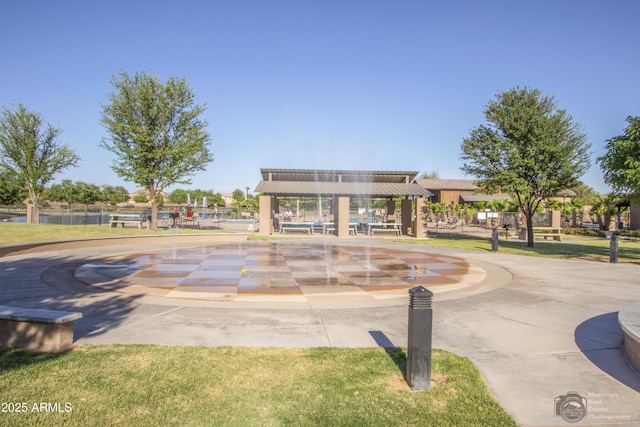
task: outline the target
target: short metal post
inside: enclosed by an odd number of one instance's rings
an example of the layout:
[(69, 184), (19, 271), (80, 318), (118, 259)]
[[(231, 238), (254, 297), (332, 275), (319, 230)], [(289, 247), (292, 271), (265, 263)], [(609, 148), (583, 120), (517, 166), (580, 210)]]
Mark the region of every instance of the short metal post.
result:
[(612, 233), (610, 239), (610, 263), (617, 263), (618, 261), (618, 239), (616, 234)]
[(418, 286), (409, 290), (408, 346), (407, 355), (406, 376), (409, 386), (414, 390), (426, 390), (430, 389), (431, 375), (432, 333), (432, 303), (433, 293), (422, 286)]
[(494, 228), (492, 234), (491, 242), (492, 252), (496, 252), (498, 251), (499, 241), (499, 233), (497, 228)]

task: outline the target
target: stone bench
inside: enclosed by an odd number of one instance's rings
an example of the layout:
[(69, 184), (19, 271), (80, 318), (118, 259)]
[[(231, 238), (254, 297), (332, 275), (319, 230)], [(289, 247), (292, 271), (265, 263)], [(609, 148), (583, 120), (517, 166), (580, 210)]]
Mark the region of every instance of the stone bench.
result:
[(640, 373), (640, 302), (634, 302), (624, 307), (618, 314), (618, 321), (620, 326), (623, 331), (624, 335), (623, 349), (624, 355), (629, 364), (634, 368), (636, 372)]
[(62, 352), (71, 350), (74, 337), (73, 322), (82, 317), (82, 313), (38, 309), (20, 308), (0, 305), (0, 348), (20, 348), (48, 352)]

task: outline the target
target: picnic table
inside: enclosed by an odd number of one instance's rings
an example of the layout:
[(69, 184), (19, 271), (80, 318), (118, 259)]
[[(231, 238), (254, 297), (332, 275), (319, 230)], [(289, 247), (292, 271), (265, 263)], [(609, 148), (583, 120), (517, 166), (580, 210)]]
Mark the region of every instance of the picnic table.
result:
[[(331, 232), (335, 232), (336, 228), (334, 222), (324, 222), (323, 225), (323, 235), (327, 235)], [(357, 224), (355, 223), (349, 223), (348, 230), (349, 228), (349, 233), (353, 233), (354, 237), (358, 235)]]
[(111, 213), (109, 221), (111, 228), (117, 228), (117, 224), (122, 224), (123, 229), (127, 225), (137, 225), (139, 229), (142, 229), (142, 225), (146, 220), (143, 215), (139, 214), (133, 214)]
[(561, 228), (545, 227), (533, 227), (534, 240), (537, 237), (543, 237), (546, 241), (549, 237), (556, 241), (562, 241), (561, 232)]
[(301, 231), (305, 232), (310, 235), (313, 235), (313, 230), (314, 222), (301, 222), (285, 221), (281, 221), (280, 224), (280, 233), (285, 235), (287, 231)]

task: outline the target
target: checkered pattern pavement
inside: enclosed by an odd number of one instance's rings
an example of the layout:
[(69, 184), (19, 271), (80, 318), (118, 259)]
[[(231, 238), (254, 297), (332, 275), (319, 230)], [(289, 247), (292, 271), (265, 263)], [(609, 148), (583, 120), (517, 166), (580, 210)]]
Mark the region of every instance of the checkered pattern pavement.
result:
[(422, 252), (380, 248), (366, 245), (352, 246), (306, 243), (260, 242), (247, 242), (239, 244), (227, 244), (215, 246), (148, 253), (131, 254), (124, 257), (107, 259), (102, 262), (85, 264), (76, 270), (74, 277), (90, 285), (131, 293), (139, 293), (178, 298), (225, 300), (254, 300), (268, 298), (273, 300), (301, 302), (315, 298), (359, 297), (366, 299), (394, 298), (406, 294), (408, 289), (421, 285), (436, 293), (473, 285), (487, 277), (484, 270), (461, 259)]

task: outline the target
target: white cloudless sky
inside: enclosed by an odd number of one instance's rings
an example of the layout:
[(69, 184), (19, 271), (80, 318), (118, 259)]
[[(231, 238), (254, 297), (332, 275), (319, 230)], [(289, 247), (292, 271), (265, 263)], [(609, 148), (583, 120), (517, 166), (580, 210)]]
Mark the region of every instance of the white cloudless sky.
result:
[(461, 173), (460, 145), (471, 129), (485, 123), (482, 109), (500, 91), (527, 86), (554, 96), (559, 106), (581, 123), (592, 147), (593, 168), (581, 179), (599, 192), (608, 192), (595, 159), (604, 153), (605, 140), (623, 133), (626, 117), (640, 115), (640, 2), (635, 0), (443, 1), (216, 1), (21, 1), (0, 1), (0, 106), (10, 109), (20, 102), (63, 130), (61, 141), (69, 143), (82, 159), (78, 166), (56, 176), (56, 180), (68, 179), (98, 184), (122, 185), (132, 192), (138, 185), (121, 180), (110, 168), (113, 155), (97, 145), (108, 135), (100, 123), (101, 108), (112, 89), (111, 78), (120, 71), (154, 73), (164, 80), (171, 76), (185, 77), (196, 95), (196, 102), (206, 104), (214, 163), (192, 176), (193, 184), (175, 187), (230, 192), (237, 188), (253, 190), (261, 178), (260, 168), (299, 168), (437, 171), (442, 178), (472, 178)]

